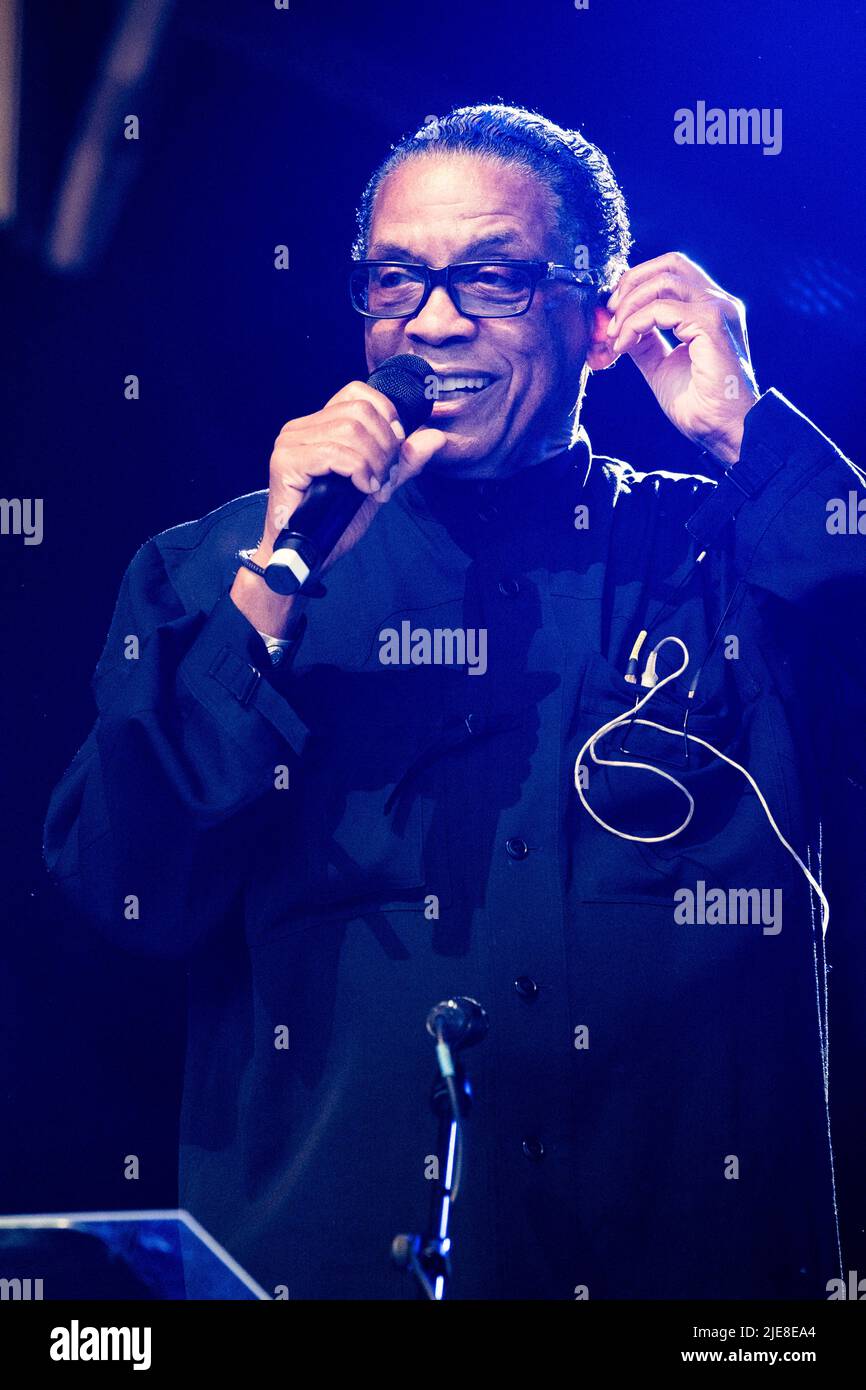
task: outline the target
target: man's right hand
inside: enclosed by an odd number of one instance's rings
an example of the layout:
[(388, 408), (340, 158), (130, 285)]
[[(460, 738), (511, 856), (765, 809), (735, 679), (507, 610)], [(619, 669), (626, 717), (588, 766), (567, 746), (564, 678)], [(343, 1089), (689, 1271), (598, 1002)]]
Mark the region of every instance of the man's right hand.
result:
[[(357, 543), (368, 528), (380, 505), (390, 499), (397, 487), (419, 472), (447, 440), (443, 431), (422, 427), (406, 439), (395, 408), (388, 398), (365, 383), (356, 380), (338, 391), (319, 412), (289, 421), (280, 432), (271, 455), (268, 506), (262, 539), (252, 558), (264, 568), (272, 555), (274, 543), (303, 499), (304, 493), (314, 478), (331, 472), (350, 477), (354, 485), (367, 497), (322, 568), (322, 573)], [(263, 579), (241, 566), (231, 591), (232, 600), (258, 630), (280, 637), (289, 623), (294, 598), (271, 593)]]

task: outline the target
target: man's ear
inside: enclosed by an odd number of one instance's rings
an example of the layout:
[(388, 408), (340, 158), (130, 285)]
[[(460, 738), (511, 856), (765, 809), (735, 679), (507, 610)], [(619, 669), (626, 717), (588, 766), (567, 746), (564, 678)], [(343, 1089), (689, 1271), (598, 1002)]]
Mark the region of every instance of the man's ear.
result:
[(600, 371), (610, 366), (618, 359), (612, 348), (613, 339), (607, 335), (607, 329), (613, 315), (608, 309), (602, 306), (594, 308), (590, 331), (590, 341), (586, 354), (586, 362), (591, 371)]

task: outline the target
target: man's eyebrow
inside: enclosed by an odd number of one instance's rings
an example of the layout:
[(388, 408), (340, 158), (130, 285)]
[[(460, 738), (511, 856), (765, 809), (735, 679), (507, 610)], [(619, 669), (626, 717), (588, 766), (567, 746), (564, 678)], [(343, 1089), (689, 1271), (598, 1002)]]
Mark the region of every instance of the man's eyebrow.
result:
[(465, 248), (463, 254), (468, 260), (493, 251), (508, 249), (515, 249), (525, 253), (528, 249), (519, 231), (515, 230), (492, 234), (472, 243)]
[(417, 262), (418, 258), (405, 248), (395, 243), (387, 242), (383, 243), (374, 243), (370, 246), (368, 254), (369, 259), (382, 260), (390, 260), (412, 262)]
[[(469, 244), (461, 251), (458, 260), (474, 260), (491, 253), (510, 249), (518, 251), (521, 255), (526, 256), (530, 254), (519, 231), (505, 231), (500, 233), (493, 233)], [(389, 242), (375, 242), (370, 246), (369, 259), (411, 262), (419, 262), (420, 258), (406, 248), (398, 244)]]

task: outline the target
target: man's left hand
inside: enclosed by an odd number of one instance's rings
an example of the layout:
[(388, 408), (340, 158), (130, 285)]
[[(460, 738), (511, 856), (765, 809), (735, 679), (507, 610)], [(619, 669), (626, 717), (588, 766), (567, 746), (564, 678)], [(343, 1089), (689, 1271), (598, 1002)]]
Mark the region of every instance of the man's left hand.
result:
[[(696, 264), (682, 253), (672, 252), (627, 269), (606, 306), (614, 315), (607, 329), (615, 354), (626, 353), (635, 361), (669, 419), (689, 439), (707, 449), (727, 465), (739, 459), (745, 415), (760, 397), (749, 355), (744, 303), (724, 291)], [(673, 348), (660, 330), (671, 331), (680, 342)]]

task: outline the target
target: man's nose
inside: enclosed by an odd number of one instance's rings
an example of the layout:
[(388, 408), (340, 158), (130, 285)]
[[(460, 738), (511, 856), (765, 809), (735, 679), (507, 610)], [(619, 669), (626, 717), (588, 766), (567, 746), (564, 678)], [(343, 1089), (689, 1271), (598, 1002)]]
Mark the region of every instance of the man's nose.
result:
[(466, 340), (474, 336), (478, 329), (475, 321), (463, 316), (458, 310), (443, 286), (436, 286), (419, 313), (405, 323), (405, 335), (414, 342), (436, 344), (455, 338)]

